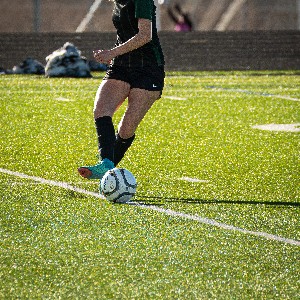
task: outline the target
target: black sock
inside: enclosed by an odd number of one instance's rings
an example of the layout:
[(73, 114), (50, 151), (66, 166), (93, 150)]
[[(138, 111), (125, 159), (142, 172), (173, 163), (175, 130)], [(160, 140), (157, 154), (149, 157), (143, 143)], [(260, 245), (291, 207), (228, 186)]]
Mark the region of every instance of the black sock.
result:
[(103, 116), (105, 117), (100, 117), (96, 119), (95, 118), (96, 133), (97, 131), (99, 153), (101, 157), (102, 160), (106, 158), (107, 158), (112, 161), (114, 161), (114, 148), (115, 140), (116, 140), (114, 127), (111, 116)]
[(135, 137), (135, 134), (131, 137), (127, 139), (125, 139), (121, 138), (119, 134), (117, 134), (116, 137), (114, 149), (114, 161), (115, 166), (121, 161), (129, 147), (130, 147)]

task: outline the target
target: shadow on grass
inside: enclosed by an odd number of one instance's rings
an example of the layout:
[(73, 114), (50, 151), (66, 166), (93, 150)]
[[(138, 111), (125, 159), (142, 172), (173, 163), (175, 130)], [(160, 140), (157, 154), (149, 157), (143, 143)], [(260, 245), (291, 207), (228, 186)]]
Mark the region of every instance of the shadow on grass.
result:
[(198, 204), (222, 204), (245, 205), (255, 205), (278, 206), (284, 206), (299, 207), (300, 203), (295, 202), (277, 201), (270, 201), (238, 200), (217, 200), (219, 199), (209, 200), (190, 198), (170, 197), (150, 196), (136, 195), (134, 201), (141, 204), (148, 205), (154, 205), (159, 206), (169, 202), (175, 203)]

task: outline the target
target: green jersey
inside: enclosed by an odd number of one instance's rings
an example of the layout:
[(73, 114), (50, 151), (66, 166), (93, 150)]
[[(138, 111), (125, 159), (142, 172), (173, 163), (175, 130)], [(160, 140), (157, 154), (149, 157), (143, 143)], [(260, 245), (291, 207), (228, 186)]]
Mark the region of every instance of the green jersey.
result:
[(117, 39), (116, 46), (124, 43), (130, 39), (138, 33), (138, 19), (142, 18), (150, 20), (152, 23), (152, 40), (143, 46), (128, 53), (119, 56), (114, 59), (113, 64), (128, 67), (158, 66), (164, 65), (164, 58), (156, 28), (156, 8), (153, 0), (115, 0), (115, 7), (113, 13), (112, 19), (117, 32)]

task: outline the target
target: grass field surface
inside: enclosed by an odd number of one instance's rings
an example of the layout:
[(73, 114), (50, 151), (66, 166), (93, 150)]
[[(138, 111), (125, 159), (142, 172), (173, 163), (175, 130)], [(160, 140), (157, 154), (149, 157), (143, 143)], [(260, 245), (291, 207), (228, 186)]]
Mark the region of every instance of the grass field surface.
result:
[[(115, 205), (97, 197), (99, 182), (83, 180), (77, 173), (77, 166), (96, 163), (97, 144), (92, 113), (94, 95), (103, 75), (96, 72), (91, 79), (47, 78), (39, 76), (1, 75), (0, 183), (0, 299), (300, 299), (300, 257), (299, 194), (300, 172), (299, 154), (300, 144), (300, 77), (297, 71), (276, 72), (212, 72), (168, 73), (163, 97), (157, 101), (136, 132), (136, 140), (119, 166), (129, 169), (136, 177), (138, 184), (137, 193), (133, 204)], [(124, 104), (114, 118), (116, 126), (125, 110)]]

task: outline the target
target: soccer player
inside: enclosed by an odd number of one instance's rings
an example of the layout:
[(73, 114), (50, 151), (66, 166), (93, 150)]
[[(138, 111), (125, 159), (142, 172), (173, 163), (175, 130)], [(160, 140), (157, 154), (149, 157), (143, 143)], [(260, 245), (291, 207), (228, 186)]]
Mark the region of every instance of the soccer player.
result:
[[(98, 62), (109, 64), (109, 68), (96, 94), (94, 106), (94, 116), (100, 157), (100, 161), (95, 166), (84, 166), (77, 169), (82, 177), (90, 179), (101, 179), (108, 170), (114, 168), (122, 159), (135, 138), (135, 131), (142, 120), (155, 101), (161, 97), (164, 84), (164, 58), (157, 32), (156, 23), (156, 8), (153, 0), (114, 0), (114, 7), (112, 19), (117, 32), (117, 40), (115, 46), (108, 50), (94, 50), (94, 57)], [(116, 135), (112, 119), (114, 113), (128, 97), (128, 104), (125, 112), (119, 124)]]

